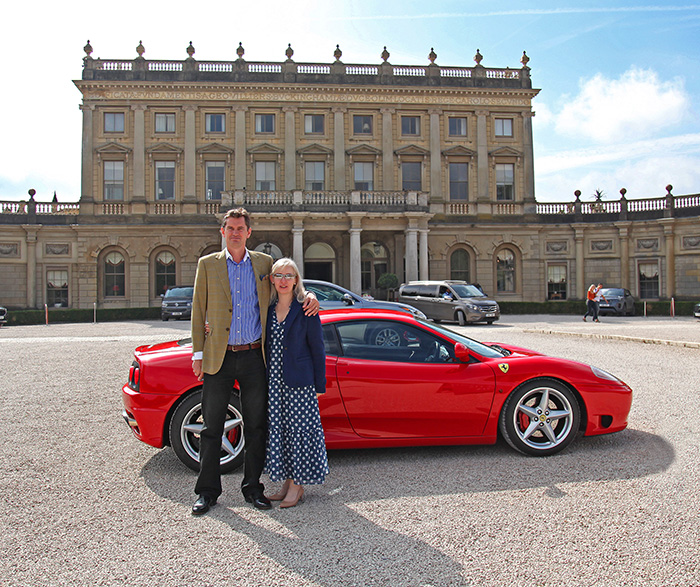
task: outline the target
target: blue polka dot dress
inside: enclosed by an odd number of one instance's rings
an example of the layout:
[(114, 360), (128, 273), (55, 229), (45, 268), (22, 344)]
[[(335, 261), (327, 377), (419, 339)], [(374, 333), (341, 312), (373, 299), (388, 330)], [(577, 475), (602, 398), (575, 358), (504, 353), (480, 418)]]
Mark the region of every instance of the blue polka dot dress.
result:
[(323, 483), (329, 471), (324, 434), (320, 418), (318, 403), (314, 386), (290, 387), (285, 384), (282, 369), (284, 332), (281, 324), (277, 322), (276, 313), (272, 311), (271, 338), (271, 353), (267, 358), (269, 367), (268, 438), (265, 471), (273, 482), (277, 482), (292, 478), (295, 484), (308, 485)]

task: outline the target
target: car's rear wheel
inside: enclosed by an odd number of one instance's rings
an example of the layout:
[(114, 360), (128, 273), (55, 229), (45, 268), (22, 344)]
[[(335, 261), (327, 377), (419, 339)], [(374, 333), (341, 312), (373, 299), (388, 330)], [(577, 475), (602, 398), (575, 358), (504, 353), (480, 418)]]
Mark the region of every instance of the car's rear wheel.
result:
[[(199, 437), (203, 424), (201, 405), (201, 391), (196, 391), (180, 403), (173, 414), (170, 426), (170, 443), (178, 458), (188, 467), (199, 472)], [(237, 394), (232, 393), (229, 401), (222, 439), (221, 456), (220, 460), (222, 473), (230, 472), (240, 467), (243, 463), (243, 449), (244, 445), (243, 428), (240, 400)]]
[(566, 448), (574, 439), (578, 431), (580, 423), (580, 409), (577, 399), (572, 391), (563, 384), (551, 379), (542, 379), (529, 382), (516, 389), (507, 400), (500, 417), (500, 430), (507, 442), (515, 449), (523, 453), (534, 456), (545, 456), (554, 454)]

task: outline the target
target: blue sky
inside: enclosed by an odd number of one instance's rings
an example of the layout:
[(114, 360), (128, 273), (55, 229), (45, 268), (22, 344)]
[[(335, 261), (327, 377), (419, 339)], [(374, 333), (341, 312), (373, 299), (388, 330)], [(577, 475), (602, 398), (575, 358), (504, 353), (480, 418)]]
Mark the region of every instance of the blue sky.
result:
[(519, 67), (523, 50), (529, 54), (533, 86), (542, 90), (534, 103), (535, 180), (537, 201), (569, 201), (578, 188), (586, 201), (600, 188), (608, 199), (617, 199), (623, 186), (631, 198), (659, 197), (671, 183), (676, 195), (700, 192), (700, 4), (614, 1), (511, 2), (375, 0), (218, 2), (140, 1), (123, 0), (117, 4), (37, 1), (4, 7), (4, 23), (12, 23), (3, 32), (5, 89), (0, 94), (0, 200), (26, 199), (29, 187), (37, 189), (37, 201), (50, 201), (55, 189), (60, 201), (77, 201), (80, 194), (80, 157), (81, 131), (80, 94), (71, 81), (81, 76), (83, 47), (89, 38), (96, 57), (119, 59), (136, 57), (135, 47), (142, 39), (148, 59), (183, 59), (190, 40), (196, 48), (195, 58), (206, 60), (233, 60), (238, 43), (242, 42), (249, 60), (281, 61), (290, 42), (296, 62), (331, 62), (336, 43), (341, 46), (344, 63), (378, 63), (385, 44), (395, 65), (428, 64), (427, 55), (434, 48), (439, 66), (472, 66), (477, 47), (487, 67)]

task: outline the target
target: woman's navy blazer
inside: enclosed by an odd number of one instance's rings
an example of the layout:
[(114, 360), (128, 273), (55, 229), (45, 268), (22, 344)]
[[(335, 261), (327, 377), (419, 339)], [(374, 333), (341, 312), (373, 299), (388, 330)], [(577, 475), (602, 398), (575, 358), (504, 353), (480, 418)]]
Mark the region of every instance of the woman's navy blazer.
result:
[[(311, 316), (306, 316), (303, 311), (301, 303), (295, 298), (292, 302), (289, 312), (282, 325), (284, 334), (283, 347), (283, 377), (286, 384), (291, 387), (301, 387), (314, 384), (317, 394), (325, 393), (326, 388), (325, 367), (325, 353), (320, 319), (319, 315)], [(276, 304), (272, 304), (268, 311), (266, 339), (266, 354), (268, 365), (271, 351), (271, 334), (272, 314), (276, 308)]]

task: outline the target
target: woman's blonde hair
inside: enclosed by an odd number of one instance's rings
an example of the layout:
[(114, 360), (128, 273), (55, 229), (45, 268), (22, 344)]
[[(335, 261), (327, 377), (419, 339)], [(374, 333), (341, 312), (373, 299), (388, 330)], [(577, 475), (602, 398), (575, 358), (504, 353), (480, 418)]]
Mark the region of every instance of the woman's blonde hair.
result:
[[(270, 273), (271, 279), (273, 274), (278, 272), (285, 267), (291, 267), (294, 271), (296, 278), (296, 284), (293, 291), (297, 300), (301, 302), (305, 299), (306, 294), (297, 264), (291, 258), (281, 258), (273, 263)], [(271, 285), (270, 304), (275, 303), (277, 299), (277, 292), (271, 280)]]

